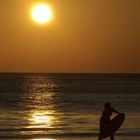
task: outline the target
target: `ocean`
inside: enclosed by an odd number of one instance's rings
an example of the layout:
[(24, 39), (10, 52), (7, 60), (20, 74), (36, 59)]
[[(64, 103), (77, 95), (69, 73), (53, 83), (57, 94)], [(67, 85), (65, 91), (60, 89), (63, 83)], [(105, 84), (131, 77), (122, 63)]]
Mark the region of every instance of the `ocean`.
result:
[(120, 112), (125, 113), (126, 117), (124, 123), (121, 127), (117, 132), (115, 136), (120, 140), (136, 140), (140, 139), (140, 127), (139, 123), (140, 117), (140, 74), (66, 74), (32, 73), (1, 73), (0, 76), (0, 139), (5, 139), (9, 140), (12, 139), (45, 140), (61, 140), (65, 139), (69, 140), (76, 139), (97, 139), (99, 131), (99, 123), (100, 117), (104, 107), (104, 103), (110, 102), (113, 107)]

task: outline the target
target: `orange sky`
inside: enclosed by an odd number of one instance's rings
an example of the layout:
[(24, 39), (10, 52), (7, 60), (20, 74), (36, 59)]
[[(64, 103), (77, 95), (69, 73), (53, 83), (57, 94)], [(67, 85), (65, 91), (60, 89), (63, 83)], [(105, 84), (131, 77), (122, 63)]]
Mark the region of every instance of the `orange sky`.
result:
[(38, 25), (31, 19), (30, 12), (31, 6), (39, 0), (1, 0), (0, 3), (0, 72), (140, 72), (140, 22), (140, 0), (45, 0), (39, 1), (48, 3), (52, 6), (54, 13), (54, 17), (52, 22), (44, 25)]

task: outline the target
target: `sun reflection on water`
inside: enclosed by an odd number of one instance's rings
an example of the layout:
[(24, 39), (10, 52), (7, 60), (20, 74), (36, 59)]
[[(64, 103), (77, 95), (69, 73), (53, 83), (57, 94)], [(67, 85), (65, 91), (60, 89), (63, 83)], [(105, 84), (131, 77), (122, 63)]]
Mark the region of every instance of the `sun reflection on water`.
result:
[(34, 140), (56, 140), (54, 139), (49, 139), (45, 138), (41, 139), (40, 138), (38, 139), (31, 139)]
[(56, 81), (50, 76), (30, 76), (32, 77), (27, 77), (22, 86), (24, 93), (22, 96), (22, 101), (19, 105), (19, 106), (23, 106), (26, 109), (25, 114), (25, 119), (27, 123), (26, 128), (29, 128), (31, 134), (46, 134), (51, 133), (55, 131), (59, 131), (57, 128), (58, 126), (61, 122), (57, 114), (58, 114), (57, 110), (58, 104), (58, 98), (56, 93), (55, 92), (55, 88), (56, 90), (58, 86)]
[(49, 107), (55, 105), (55, 99), (56, 101), (55, 95), (56, 97), (55, 91), (54, 93), (55, 90), (58, 86), (56, 82), (57, 81), (55, 81), (50, 77), (42, 76), (38, 77), (34, 76), (32, 78), (32, 76), (27, 78), (26, 79), (23, 83), (22, 86), (22, 90), (24, 91), (24, 95), (22, 96), (22, 100), (27, 106), (28, 107), (29, 105), (35, 107), (40, 108), (40, 106), (45, 106)]
[(32, 128), (38, 128), (36, 127), (43, 128), (44, 128), (44, 126), (48, 128), (50, 128), (53, 124), (54, 116), (50, 115), (52, 114), (52, 111), (43, 111), (37, 110), (39, 111), (35, 111), (30, 114), (30, 118), (28, 119), (30, 123)]
[(43, 123), (44, 123), (48, 125), (49, 127), (51, 122), (51, 121), (49, 116), (44, 115), (44, 114), (37, 113), (32, 116), (35, 123), (40, 123), (38, 124)]

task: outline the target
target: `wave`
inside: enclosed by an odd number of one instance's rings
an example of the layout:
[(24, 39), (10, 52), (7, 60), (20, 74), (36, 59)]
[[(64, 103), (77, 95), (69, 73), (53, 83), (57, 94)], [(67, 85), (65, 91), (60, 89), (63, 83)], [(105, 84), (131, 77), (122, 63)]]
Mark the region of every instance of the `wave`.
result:
[[(12, 138), (11, 139), (15, 138), (13, 139), (24, 138), (29, 138), (27, 139), (32, 138), (58, 138), (62, 137), (62, 138), (66, 137), (69, 138), (84, 137), (96, 137), (100, 134), (96, 133), (62, 133), (58, 134), (38, 134), (24, 135), (19, 135), (5, 136), (0, 136), (0, 139), (4, 138), (2, 139), (10, 138), (8, 139)], [(114, 135), (116, 136), (120, 136), (135, 137), (140, 137), (140, 133), (118, 133)]]
[(55, 130), (69, 130), (69, 128), (20, 128), (14, 129), (10, 128), (12, 129), (0, 129), (0, 132), (5, 132), (6, 131), (11, 132), (24, 131), (42, 131)]

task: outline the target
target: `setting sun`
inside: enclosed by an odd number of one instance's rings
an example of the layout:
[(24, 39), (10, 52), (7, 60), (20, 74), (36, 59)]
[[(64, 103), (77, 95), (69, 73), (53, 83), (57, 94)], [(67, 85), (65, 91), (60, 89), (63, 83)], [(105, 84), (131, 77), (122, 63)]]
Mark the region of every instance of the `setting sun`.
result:
[(46, 23), (50, 21), (52, 17), (52, 11), (50, 7), (48, 5), (44, 4), (38, 4), (32, 8), (32, 16), (33, 20), (40, 24), (42, 24)]

